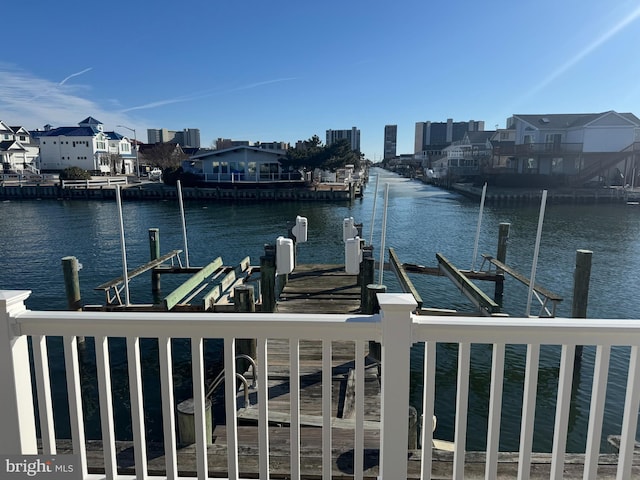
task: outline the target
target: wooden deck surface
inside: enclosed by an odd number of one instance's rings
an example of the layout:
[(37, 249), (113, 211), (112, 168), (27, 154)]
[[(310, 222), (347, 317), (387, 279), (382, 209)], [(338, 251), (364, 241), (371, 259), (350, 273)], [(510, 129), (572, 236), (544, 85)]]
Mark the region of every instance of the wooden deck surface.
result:
[(276, 311), (282, 313), (306, 313), (311, 312), (316, 313), (345, 314), (358, 312), (360, 308), (360, 288), (357, 276), (347, 274), (343, 265), (309, 264), (296, 266), (293, 272), (289, 275), (288, 280), (277, 302)]

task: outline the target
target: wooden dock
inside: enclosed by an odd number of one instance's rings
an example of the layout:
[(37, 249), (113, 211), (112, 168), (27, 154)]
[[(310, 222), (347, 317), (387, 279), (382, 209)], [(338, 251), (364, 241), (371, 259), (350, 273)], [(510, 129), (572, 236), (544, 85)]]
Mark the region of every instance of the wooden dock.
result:
[(280, 313), (304, 313), (310, 311), (316, 313), (338, 314), (357, 313), (360, 308), (360, 289), (357, 276), (347, 274), (343, 265), (310, 264), (296, 266), (293, 272), (288, 276), (288, 280), (277, 301), (276, 310)]
[[(357, 276), (346, 274), (342, 265), (299, 265), (289, 276), (276, 305), (276, 310), (281, 313), (316, 313), (357, 314), (360, 310), (360, 287)], [(301, 479), (322, 479), (322, 343), (311, 339), (301, 339), (299, 348), (300, 394)], [(332, 341), (332, 478), (352, 478), (354, 471), (354, 389), (355, 344), (348, 341)], [(290, 418), (290, 356), (288, 340), (270, 339), (268, 343), (269, 457), (271, 478), (278, 479), (290, 478), (291, 469)], [(380, 386), (377, 365), (373, 359), (365, 358), (364, 438), (364, 479), (377, 479), (379, 474), (380, 420)], [(259, 458), (257, 415), (257, 390), (251, 390), (249, 397), (251, 406), (237, 410), (240, 477), (245, 478), (259, 478)], [(225, 417), (215, 417), (211, 442), (207, 449), (209, 476), (226, 478), (228, 473)], [(434, 448), (432, 452), (432, 479), (452, 478), (454, 453)], [(176, 450), (180, 476), (196, 476), (196, 445), (185, 445)], [(135, 474), (134, 443), (119, 441), (116, 447), (119, 474)], [(165, 453), (161, 444), (147, 443), (147, 462), (149, 475), (162, 475), (165, 471)], [(484, 479), (485, 452), (466, 452), (464, 477), (470, 479)], [(518, 469), (518, 453), (500, 452), (498, 459), (498, 479), (516, 478)], [(551, 453), (532, 453), (530, 479), (549, 478), (551, 467)], [(87, 455), (90, 473), (104, 473), (102, 441), (87, 441)], [(583, 478), (584, 454), (566, 454), (563, 478)], [(618, 456), (614, 454), (600, 455), (598, 478), (609, 479), (616, 478)], [(421, 450), (408, 449), (408, 479), (421, 478)], [(71, 453), (70, 441), (58, 441), (58, 453)], [(632, 475), (640, 477), (640, 454), (635, 457)], [(434, 446), (447, 446), (447, 442), (434, 440)], [(239, 399), (244, 395), (240, 389)]]

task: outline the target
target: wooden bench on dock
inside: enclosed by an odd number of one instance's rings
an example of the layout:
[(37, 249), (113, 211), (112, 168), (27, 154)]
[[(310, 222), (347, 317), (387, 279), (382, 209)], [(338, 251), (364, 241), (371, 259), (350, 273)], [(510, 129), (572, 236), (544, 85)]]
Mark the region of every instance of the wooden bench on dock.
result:
[[(546, 312), (547, 316), (555, 317), (556, 308), (558, 303), (562, 302), (563, 298), (538, 285), (534, 285), (533, 290), (541, 304), (541, 311)], [(501, 271), (511, 276), (528, 287), (530, 287), (531, 283), (530, 279), (522, 274), (496, 259), (490, 255), (486, 254), (482, 254), (483, 260), (495, 266), (497, 270)], [(552, 302), (551, 311), (548, 310), (547, 306), (549, 302)], [(543, 299), (540, 298), (542, 295)]]
[[(229, 308), (233, 308), (233, 290), (236, 286), (244, 284), (252, 272), (249, 257), (245, 257), (237, 267), (225, 267), (220, 256), (212, 262), (195, 273), (186, 281), (174, 290), (163, 299), (163, 304), (166, 310), (179, 309), (197, 311), (229, 311)], [(200, 301), (194, 302), (198, 297)]]

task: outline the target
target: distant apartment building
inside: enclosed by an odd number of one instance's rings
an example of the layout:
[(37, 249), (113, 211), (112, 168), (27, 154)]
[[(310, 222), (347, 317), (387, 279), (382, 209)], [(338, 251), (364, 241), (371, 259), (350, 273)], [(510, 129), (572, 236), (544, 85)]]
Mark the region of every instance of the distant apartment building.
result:
[(215, 143), (215, 150), (223, 150), (238, 147), (244, 147), (249, 146), (266, 150), (276, 150), (285, 151), (289, 149), (290, 145), (289, 143), (280, 141), (268, 142), (263, 142), (259, 141), (253, 142), (242, 140), (235, 140), (222, 138), (218, 138)]
[(180, 131), (176, 131), (165, 129), (147, 129), (147, 138), (149, 144), (164, 143), (176, 143), (184, 147), (200, 148), (200, 129), (187, 128)]
[(384, 129), (384, 151), (383, 158), (387, 159), (396, 158), (397, 136), (397, 125), (386, 125)]
[(326, 145), (328, 146), (335, 142), (343, 139), (348, 141), (353, 151), (360, 152), (360, 130), (353, 126), (350, 130), (326, 130)]
[(450, 145), (454, 142), (462, 140), (467, 132), (484, 131), (484, 121), (453, 122), (453, 119), (449, 119), (445, 122), (416, 122), (415, 135), (414, 153), (425, 156), (440, 155), (443, 149)]
[(218, 138), (215, 143), (215, 150), (223, 150), (243, 146), (251, 146), (250, 141), (239, 140), (235, 140), (224, 138)]
[(278, 150), (285, 151), (289, 149), (290, 145), (288, 142), (276, 142), (278, 141), (270, 142), (261, 142), (259, 141), (254, 143), (255, 147), (267, 150)]

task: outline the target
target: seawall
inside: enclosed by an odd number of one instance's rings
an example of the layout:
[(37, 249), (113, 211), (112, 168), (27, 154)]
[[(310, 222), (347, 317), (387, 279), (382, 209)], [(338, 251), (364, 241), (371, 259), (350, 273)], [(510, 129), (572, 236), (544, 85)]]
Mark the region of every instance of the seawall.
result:
[[(292, 188), (216, 188), (182, 187), (183, 200), (218, 201), (291, 201), (295, 200), (308, 201), (348, 201), (354, 199), (354, 191), (335, 187), (323, 188), (312, 187), (306, 188), (297, 187)], [(0, 200), (38, 199), (79, 200), (115, 200), (116, 191), (114, 187), (88, 188), (63, 188), (59, 185), (50, 184), (44, 185), (8, 185), (0, 186)], [(175, 187), (158, 184), (139, 184), (122, 188), (122, 199), (127, 200), (160, 200), (177, 198), (177, 191)]]

